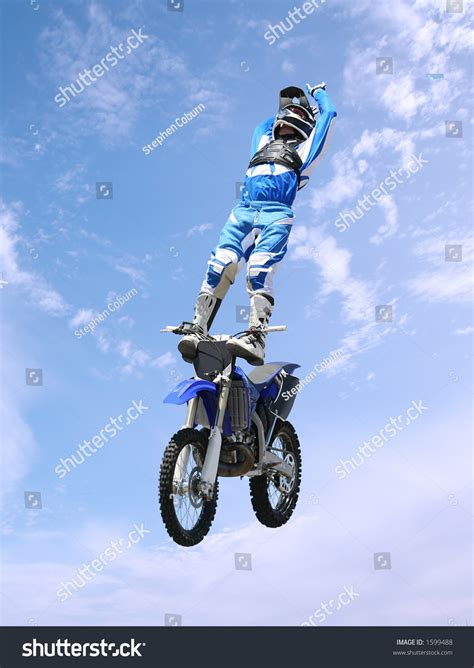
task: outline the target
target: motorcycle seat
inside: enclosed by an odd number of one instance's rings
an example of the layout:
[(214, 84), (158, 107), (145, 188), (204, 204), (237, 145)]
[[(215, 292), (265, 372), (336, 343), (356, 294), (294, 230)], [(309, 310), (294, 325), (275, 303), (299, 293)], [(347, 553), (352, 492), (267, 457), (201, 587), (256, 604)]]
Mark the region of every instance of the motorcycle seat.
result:
[(284, 369), (288, 374), (292, 374), (294, 370), (300, 366), (298, 364), (283, 362), (273, 362), (258, 366), (254, 370), (248, 374), (248, 377), (259, 392), (266, 388), (279, 373)]

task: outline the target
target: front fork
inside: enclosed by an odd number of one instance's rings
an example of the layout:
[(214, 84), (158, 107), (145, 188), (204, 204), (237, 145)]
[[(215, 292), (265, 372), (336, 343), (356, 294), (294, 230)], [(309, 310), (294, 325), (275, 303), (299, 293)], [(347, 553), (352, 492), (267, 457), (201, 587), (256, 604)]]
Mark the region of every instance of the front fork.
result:
[(211, 429), (205, 458), (202, 470), (201, 479), (199, 485), (202, 496), (207, 500), (211, 500), (214, 492), (221, 449), (222, 439), (222, 429), (230, 391), (231, 384), (231, 380), (230, 376), (222, 375), (220, 379), (220, 389), (216, 414), (214, 425)]
[[(187, 469), (192, 446), (188, 445), (183, 448), (178, 456), (177, 463), (175, 469), (174, 482), (176, 486), (183, 486), (183, 476)], [(182, 428), (193, 428), (194, 426), (199, 397), (195, 395), (188, 403), (186, 419)]]

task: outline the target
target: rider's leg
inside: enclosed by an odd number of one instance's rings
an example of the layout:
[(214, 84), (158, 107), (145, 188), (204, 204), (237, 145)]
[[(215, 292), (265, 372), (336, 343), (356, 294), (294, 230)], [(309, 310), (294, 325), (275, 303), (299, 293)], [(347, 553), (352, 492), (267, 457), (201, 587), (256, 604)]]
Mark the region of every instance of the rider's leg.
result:
[(233, 283), (238, 272), (246, 260), (255, 241), (255, 237), (258, 231), (254, 231), (253, 224), (255, 213), (249, 206), (238, 204), (232, 211), (227, 222), (221, 232), (218, 245), (212, 252), (205, 278), (196, 302), (193, 323), (196, 329), (196, 333), (191, 333), (183, 337), (177, 347), (185, 359), (195, 358), (199, 335), (207, 334), (222, 301)]
[(249, 257), (247, 269), (247, 288), (250, 298), (250, 308), (249, 327), (252, 331), (249, 335), (239, 338), (231, 338), (227, 344), (234, 354), (244, 358), (251, 364), (259, 365), (264, 363), (266, 333), (262, 329), (268, 326), (274, 305), (273, 290), (273, 280), (277, 269), (287, 250), (288, 239), (291, 229), (294, 215), (291, 209), (284, 205), (273, 205), (262, 209), (259, 218), (259, 223), (263, 228), (255, 246)]

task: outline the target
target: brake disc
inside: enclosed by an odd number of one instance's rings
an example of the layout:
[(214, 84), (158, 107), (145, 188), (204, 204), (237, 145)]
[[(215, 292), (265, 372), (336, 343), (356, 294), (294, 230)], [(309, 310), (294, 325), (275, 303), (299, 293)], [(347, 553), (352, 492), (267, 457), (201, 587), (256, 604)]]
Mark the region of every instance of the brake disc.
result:
[(197, 466), (191, 470), (189, 477), (188, 486), (188, 495), (190, 502), (193, 507), (198, 508), (202, 506), (204, 500), (200, 494), (199, 488), (199, 484), (201, 479), (201, 468)]

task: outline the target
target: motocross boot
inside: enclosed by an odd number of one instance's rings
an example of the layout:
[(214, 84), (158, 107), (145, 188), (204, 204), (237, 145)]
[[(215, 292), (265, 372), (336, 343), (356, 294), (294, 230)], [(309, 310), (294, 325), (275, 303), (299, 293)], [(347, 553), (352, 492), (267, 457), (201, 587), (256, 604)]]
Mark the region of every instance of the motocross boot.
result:
[(182, 337), (178, 345), (178, 349), (185, 361), (190, 361), (196, 357), (198, 343), (207, 334), (222, 301), (214, 296), (206, 293), (200, 293), (197, 298), (194, 311), (193, 323), (189, 327), (189, 332)]
[(273, 308), (273, 299), (267, 295), (261, 294), (251, 295), (250, 302), (249, 334), (239, 338), (231, 337), (227, 342), (227, 347), (235, 356), (247, 360), (250, 364), (258, 366), (264, 364), (265, 344), (267, 334), (264, 330), (268, 325)]

